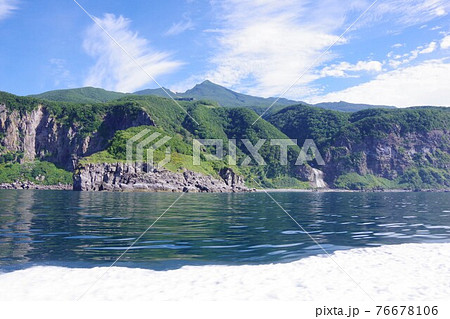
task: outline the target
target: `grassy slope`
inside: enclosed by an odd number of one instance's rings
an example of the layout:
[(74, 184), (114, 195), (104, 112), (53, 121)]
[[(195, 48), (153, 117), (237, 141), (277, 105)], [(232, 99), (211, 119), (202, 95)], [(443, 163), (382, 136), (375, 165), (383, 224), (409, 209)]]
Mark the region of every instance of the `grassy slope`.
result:
[(87, 103), (97, 103), (108, 102), (113, 100), (118, 99), (126, 95), (125, 93), (109, 91), (103, 89), (90, 87), (82, 87), (84, 88), (69, 89), (49, 91), (43, 93), (29, 96), (32, 97), (53, 101), (62, 102)]
[(34, 182), (36, 184), (45, 185), (68, 184), (72, 184), (72, 173), (66, 171), (58, 168), (54, 164), (46, 162), (36, 161), (35, 162), (22, 164), (16, 163), (8, 163), (0, 164), (0, 183), (8, 183), (30, 181)]

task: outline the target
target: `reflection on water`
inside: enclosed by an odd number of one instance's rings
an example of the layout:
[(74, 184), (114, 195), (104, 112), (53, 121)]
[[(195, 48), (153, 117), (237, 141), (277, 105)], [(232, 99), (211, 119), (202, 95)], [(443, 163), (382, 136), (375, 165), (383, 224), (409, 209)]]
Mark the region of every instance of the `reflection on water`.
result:
[[(28, 191), (0, 190), (0, 265), (4, 267), (29, 264), (82, 263), (89, 265), (111, 263), (177, 198), (180, 194), (158, 193), (96, 193), (53, 191)], [(174, 263), (182, 264), (194, 262), (211, 263), (263, 263), (288, 261), (323, 252), (265, 193), (246, 194), (185, 194), (121, 260), (122, 264), (149, 267)], [(274, 198), (319, 242), (329, 251), (357, 247), (416, 242), (450, 241), (450, 193), (273, 193)]]

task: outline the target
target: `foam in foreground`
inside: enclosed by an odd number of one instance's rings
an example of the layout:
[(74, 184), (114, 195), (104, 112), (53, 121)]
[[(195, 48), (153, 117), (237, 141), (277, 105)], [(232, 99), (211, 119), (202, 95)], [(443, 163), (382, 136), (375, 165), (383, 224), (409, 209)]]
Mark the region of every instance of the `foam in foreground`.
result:
[[(405, 244), (398, 245), (337, 251), (331, 258), (324, 256), (313, 256), (289, 263), (281, 264), (237, 266), (186, 266), (176, 270), (160, 271), (120, 267), (112, 267), (98, 283), (83, 296), (83, 300), (264, 300), (268, 299), (289, 300), (312, 300), (369, 301), (365, 291), (376, 301), (389, 300), (409, 300), (422, 301), (427, 300), (450, 299), (450, 244)], [(37, 266), (28, 269), (0, 274), (0, 300), (76, 300), (105, 272), (106, 268), (77, 269), (61, 267)], [(336, 264), (337, 262), (353, 280), (348, 277)]]

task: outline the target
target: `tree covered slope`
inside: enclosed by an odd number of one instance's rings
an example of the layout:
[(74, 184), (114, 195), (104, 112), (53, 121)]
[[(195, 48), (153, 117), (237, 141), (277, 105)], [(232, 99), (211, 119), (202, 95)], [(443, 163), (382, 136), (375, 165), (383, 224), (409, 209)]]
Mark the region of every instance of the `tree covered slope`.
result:
[[(126, 160), (126, 142), (143, 128), (171, 138), (172, 160), (166, 167), (173, 171), (181, 171), (185, 168), (209, 175), (215, 175), (221, 169), (229, 167), (244, 177), (249, 184), (263, 183), (266, 187), (310, 187), (313, 178), (320, 170), (330, 187), (354, 189), (373, 189), (392, 188), (425, 189), (450, 188), (450, 109), (429, 107), (402, 109), (370, 109), (357, 112), (339, 112), (300, 104), (286, 107), (253, 124), (258, 117), (257, 113), (246, 107), (223, 107), (209, 100), (178, 100), (176, 104), (171, 99), (152, 95), (123, 95), (109, 102), (95, 103), (80, 103), (58, 102), (30, 97), (21, 97), (0, 91), (0, 160), (3, 164), (31, 162), (35, 160), (54, 163), (57, 167), (71, 171), (79, 162), (116, 162)], [(193, 139), (221, 139), (224, 149), (224, 157), (213, 161), (206, 161), (206, 154), (215, 154), (215, 146), (202, 146), (201, 165), (195, 166), (192, 161)], [(326, 165), (319, 165), (315, 159), (304, 165), (295, 165), (300, 149), (306, 139), (312, 139), (317, 145)], [(270, 144), (270, 139), (297, 139), (298, 145), (289, 147), (287, 165), (280, 164), (280, 146)], [(261, 140), (266, 140), (258, 150), (265, 165), (256, 165), (256, 161), (246, 144), (255, 145)], [(237, 166), (230, 160), (234, 143), (236, 147)], [(164, 149), (154, 151), (157, 160), (164, 158)], [(22, 176), (35, 176), (16, 168)], [(241, 165), (246, 159), (250, 160), (249, 165)], [(14, 176), (1, 174), (11, 180)]]

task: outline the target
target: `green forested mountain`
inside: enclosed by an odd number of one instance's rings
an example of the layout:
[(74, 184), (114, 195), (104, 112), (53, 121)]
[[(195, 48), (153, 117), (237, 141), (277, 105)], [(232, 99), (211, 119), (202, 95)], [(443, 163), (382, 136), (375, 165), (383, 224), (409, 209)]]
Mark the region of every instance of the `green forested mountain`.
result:
[[(218, 102), (222, 107), (269, 107), (277, 98), (262, 98), (235, 92), (212, 82), (208, 80), (206, 80), (183, 93), (179, 96), (210, 100)], [(277, 105), (285, 106), (298, 103), (298, 102), (282, 98), (277, 101)]]
[[(132, 94), (137, 95), (153, 95), (161, 97), (168, 97), (167, 93), (168, 93), (173, 97), (177, 97), (177, 95), (176, 93), (171, 91), (170, 89), (164, 88), (164, 90), (161, 88), (157, 88), (155, 89), (148, 89), (137, 91)], [(165, 90), (166, 92), (163, 91)]]
[[(107, 102), (118, 99), (127, 95), (152, 95), (162, 97), (168, 97), (167, 93), (177, 100), (206, 100), (214, 102), (223, 107), (243, 107), (250, 108), (260, 115), (264, 112), (276, 101), (276, 102), (265, 114), (265, 116), (275, 113), (287, 106), (302, 103), (300, 104), (309, 105), (307, 103), (295, 101), (283, 98), (276, 100), (276, 98), (265, 98), (248, 95), (236, 92), (207, 80), (182, 93), (176, 93), (166, 88), (147, 89), (128, 94), (104, 90), (104, 89), (88, 87), (72, 89), (50, 91), (30, 96), (32, 97), (54, 101), (81, 103), (94, 103)], [(315, 106), (326, 109), (336, 110), (348, 112), (353, 112), (365, 109), (380, 108), (395, 108), (391, 106), (360, 104), (355, 104), (344, 102), (327, 102), (316, 104)]]
[[(56, 170), (44, 163), (50, 162), (67, 171), (73, 170), (77, 163), (112, 163), (126, 160), (126, 142), (144, 128), (171, 138), (172, 160), (167, 165), (167, 169), (177, 172), (187, 169), (209, 175), (216, 175), (219, 170), (228, 167), (244, 177), (251, 186), (254, 179), (268, 187), (309, 187), (322, 173), (325, 182), (331, 187), (354, 189), (377, 189), (392, 188), (425, 189), (450, 188), (450, 109), (430, 107), (402, 109), (370, 109), (357, 112), (340, 112), (300, 104), (286, 107), (251, 125), (258, 118), (258, 114), (249, 108), (220, 107), (217, 103), (206, 100), (178, 100), (179, 106), (168, 98), (151, 95), (125, 95), (105, 103), (77, 103), (49, 101), (31, 97), (20, 97), (0, 91), (0, 183), (23, 178), (38, 178), (38, 174), (27, 170), (42, 171), (42, 166), (49, 175), (48, 181), (58, 181)], [(206, 162), (204, 153), (214, 153), (215, 149), (212, 145), (203, 147), (202, 163), (199, 167), (192, 164), (192, 139), (221, 139), (224, 145), (224, 159)], [(309, 161), (307, 165), (295, 165), (301, 147), (306, 139), (312, 139), (317, 145), (326, 165), (321, 165), (315, 160)], [(249, 166), (240, 165), (250, 153), (242, 139), (248, 139), (253, 146), (261, 139), (266, 140), (259, 151), (266, 165), (256, 165), (253, 156)], [(296, 139), (298, 145), (289, 148), (287, 165), (280, 164), (280, 146), (270, 145), (269, 139)], [(237, 166), (229, 161), (230, 148), (236, 142)], [(164, 150), (155, 150), (156, 158), (164, 158)], [(35, 160), (45, 164), (22, 166)], [(67, 174), (63, 173), (60, 180), (67, 180)]]
[(290, 137), (302, 140), (310, 137), (315, 140), (321, 152), (325, 156), (327, 164), (321, 168), (325, 173), (327, 182), (335, 187), (355, 189), (380, 188), (410, 188), (414, 189), (450, 187), (450, 108), (434, 107), (425, 107), (402, 109), (372, 109), (351, 113), (345, 113), (303, 106), (292, 106), (270, 116), (267, 120)]
[(80, 103), (97, 103), (106, 102), (117, 99), (127, 94), (124, 93), (109, 91), (100, 88), (86, 87), (81, 88), (57, 90), (45, 92), (40, 94), (32, 95), (30, 96), (32, 97), (54, 101), (58, 101)]
[(314, 104), (314, 106), (326, 109), (335, 110), (345, 112), (355, 112), (360, 111), (366, 109), (372, 109), (376, 108), (391, 109), (395, 108), (394, 106), (378, 105), (361, 104), (344, 102), (345, 101), (341, 101), (339, 102), (325, 102)]
[[(173, 97), (180, 98), (191, 98), (199, 100), (205, 100), (216, 101), (220, 106), (227, 107), (244, 107), (252, 109), (258, 114), (262, 113), (276, 101), (276, 102), (265, 115), (270, 115), (287, 106), (302, 103), (300, 104), (308, 105), (307, 103), (281, 98), (277, 102), (275, 97), (265, 98), (248, 95), (236, 92), (207, 80), (182, 93), (175, 93), (166, 89)], [(349, 112), (353, 112), (365, 109), (376, 108), (395, 108), (391, 106), (360, 104), (355, 104), (344, 102), (329, 102), (327, 103), (321, 103), (314, 105), (321, 108)], [(136, 92), (133, 94), (146, 95), (155, 95), (165, 97), (167, 96), (162, 89), (149, 89)]]

